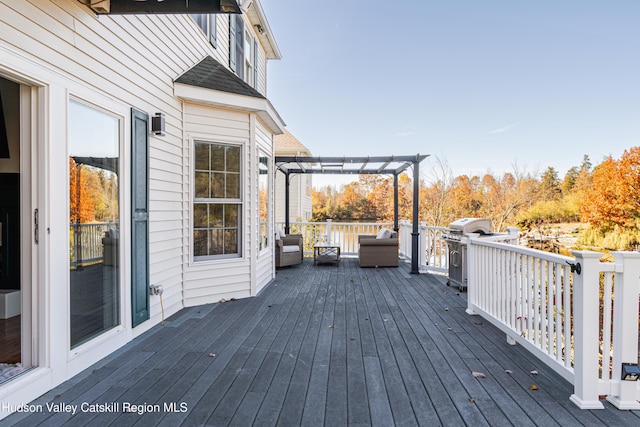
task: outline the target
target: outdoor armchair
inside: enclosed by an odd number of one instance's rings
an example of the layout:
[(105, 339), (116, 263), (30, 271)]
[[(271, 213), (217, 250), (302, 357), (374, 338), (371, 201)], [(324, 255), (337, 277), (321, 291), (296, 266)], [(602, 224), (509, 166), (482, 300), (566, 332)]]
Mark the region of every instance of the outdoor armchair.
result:
[(303, 259), (303, 239), (301, 234), (291, 234), (283, 237), (276, 238), (275, 245), (275, 259), (276, 267), (282, 267), (301, 264)]

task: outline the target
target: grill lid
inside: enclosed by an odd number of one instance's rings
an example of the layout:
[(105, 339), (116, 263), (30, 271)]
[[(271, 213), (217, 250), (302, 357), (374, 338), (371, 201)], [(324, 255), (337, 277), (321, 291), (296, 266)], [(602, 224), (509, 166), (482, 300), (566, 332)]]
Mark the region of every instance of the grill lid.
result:
[(452, 232), (456, 232), (465, 234), (469, 233), (492, 234), (492, 222), (490, 218), (461, 218), (449, 224), (449, 228)]

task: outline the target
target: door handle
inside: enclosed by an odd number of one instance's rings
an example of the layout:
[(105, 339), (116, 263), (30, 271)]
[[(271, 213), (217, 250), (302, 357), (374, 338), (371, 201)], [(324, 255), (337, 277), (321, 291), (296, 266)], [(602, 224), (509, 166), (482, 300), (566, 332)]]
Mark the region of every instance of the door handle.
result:
[(35, 244), (39, 244), (39, 211), (37, 208), (34, 211), (34, 240)]

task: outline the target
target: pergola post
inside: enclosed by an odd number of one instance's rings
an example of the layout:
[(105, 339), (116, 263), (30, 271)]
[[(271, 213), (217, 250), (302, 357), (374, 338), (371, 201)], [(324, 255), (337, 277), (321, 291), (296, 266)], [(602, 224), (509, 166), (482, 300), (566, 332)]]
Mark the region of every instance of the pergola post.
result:
[(419, 274), (419, 226), (418, 222), (419, 214), (419, 157), (418, 155), (413, 163), (413, 209), (412, 234), (412, 247), (411, 274)]
[(290, 215), (289, 211), (290, 203), (290, 177), (289, 173), (285, 173), (285, 234), (290, 234)]
[(399, 228), (398, 224), (399, 212), (399, 206), (398, 208), (399, 203), (398, 182), (398, 174), (394, 174), (394, 231), (398, 232)]

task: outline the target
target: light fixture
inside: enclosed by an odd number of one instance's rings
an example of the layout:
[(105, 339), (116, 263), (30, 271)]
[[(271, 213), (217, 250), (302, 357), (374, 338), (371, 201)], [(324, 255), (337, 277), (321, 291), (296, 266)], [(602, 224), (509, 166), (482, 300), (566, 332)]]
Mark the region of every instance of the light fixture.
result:
[(256, 24), (255, 27), (257, 31), (259, 34), (263, 34), (264, 33), (264, 29), (261, 24)]
[(154, 135), (159, 136), (165, 136), (165, 117), (164, 113), (157, 112), (152, 118), (151, 123), (151, 130)]
[(622, 375), (621, 379), (625, 381), (637, 381), (640, 377), (640, 370), (637, 363), (622, 363)]

